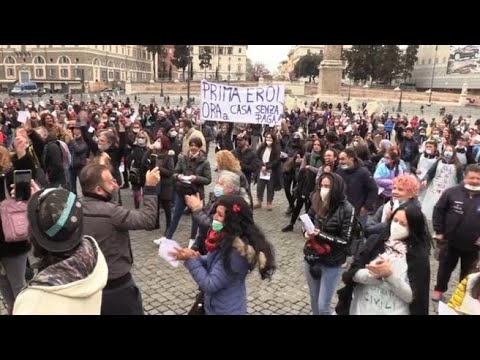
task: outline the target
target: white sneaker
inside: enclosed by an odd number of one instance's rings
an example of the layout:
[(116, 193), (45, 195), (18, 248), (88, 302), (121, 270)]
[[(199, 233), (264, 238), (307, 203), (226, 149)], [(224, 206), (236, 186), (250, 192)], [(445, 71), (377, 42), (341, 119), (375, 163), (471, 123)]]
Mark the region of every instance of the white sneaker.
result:
[(195, 239), (190, 239), (189, 241), (188, 248), (191, 248), (195, 241)]

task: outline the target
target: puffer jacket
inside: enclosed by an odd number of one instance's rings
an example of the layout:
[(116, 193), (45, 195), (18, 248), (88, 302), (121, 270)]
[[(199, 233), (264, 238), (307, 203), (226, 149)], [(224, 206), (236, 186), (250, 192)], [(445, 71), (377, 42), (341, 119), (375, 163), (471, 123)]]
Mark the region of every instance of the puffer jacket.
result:
[[(309, 263), (319, 262), (329, 266), (341, 266), (346, 260), (348, 250), (351, 242), (352, 232), (355, 216), (355, 210), (351, 204), (345, 199), (345, 184), (339, 175), (331, 173), (334, 178), (330, 193), (331, 195), (330, 203), (332, 207), (325, 217), (321, 217), (318, 215), (314, 215), (314, 219), (315, 228), (320, 230), (320, 234), (308, 240), (304, 247), (304, 258)], [(312, 243), (316, 247), (319, 243), (323, 247), (327, 244), (331, 252), (320, 254), (311, 247)]]
[[(233, 248), (229, 255), (230, 257), (231, 272), (226, 270), (222, 256), (222, 249), (220, 248), (208, 253), (207, 255), (190, 258), (183, 263), (189, 271), (195, 281), (204, 293), (204, 302), (206, 315), (247, 315), (246, 278), (252, 266), (255, 256), (255, 251), (251, 246), (246, 244), (242, 239), (236, 238), (233, 242), (232, 246)], [(257, 265), (260, 269), (263, 265), (260, 260)]]

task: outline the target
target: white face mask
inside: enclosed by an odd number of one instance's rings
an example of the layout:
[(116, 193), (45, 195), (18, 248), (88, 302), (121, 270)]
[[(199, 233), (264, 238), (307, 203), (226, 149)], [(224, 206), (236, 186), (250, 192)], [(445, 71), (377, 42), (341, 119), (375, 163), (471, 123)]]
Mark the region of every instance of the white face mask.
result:
[(267, 146), (271, 146), (273, 143), (273, 141), (271, 140), (266, 140), (266, 142)]
[(473, 191), (480, 191), (480, 186), (476, 186), (467, 184), (465, 184), (465, 188), (468, 190)]
[(328, 196), (330, 192), (330, 188), (326, 188), (322, 187), (320, 190), (320, 194), (322, 201), (326, 202), (325, 201)]
[(409, 232), (408, 228), (398, 223), (399, 222), (392, 221), (390, 228), (390, 239), (393, 240), (402, 240), (409, 236)]
[(141, 130), (138, 128), (134, 128), (131, 130), (135, 133), (137, 133)]

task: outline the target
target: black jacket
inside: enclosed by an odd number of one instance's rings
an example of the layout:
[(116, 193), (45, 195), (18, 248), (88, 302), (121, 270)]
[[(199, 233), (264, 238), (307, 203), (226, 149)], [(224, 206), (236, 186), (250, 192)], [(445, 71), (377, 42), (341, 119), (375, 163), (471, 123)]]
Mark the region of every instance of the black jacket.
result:
[(443, 234), (449, 245), (457, 249), (467, 251), (474, 251), (478, 249), (475, 243), (480, 237), (480, 192), (470, 192), (462, 185), (458, 185), (446, 190), (435, 205), (433, 213), (433, 228), (437, 234)]
[(333, 173), (334, 179), (330, 193), (331, 198), (329, 201), (332, 206), (330, 210), (325, 216), (321, 217), (317, 214), (314, 217), (315, 228), (320, 230), (320, 234), (313, 239), (321, 244), (328, 244), (331, 249), (330, 253), (317, 256), (308, 246), (308, 241), (304, 248), (304, 254), (306, 262), (317, 261), (329, 266), (339, 266), (345, 263), (351, 239), (355, 215), (355, 211), (353, 207), (345, 198), (345, 184), (339, 175)]
[(347, 187), (346, 192), (348, 201), (354, 206), (357, 214), (358, 214), (361, 208), (365, 207), (368, 211), (372, 211), (376, 200), (377, 200), (377, 195), (378, 189), (372, 174), (369, 171), (364, 165), (363, 161), (357, 159), (355, 167), (350, 169), (345, 170), (337, 168), (336, 173), (342, 177), (345, 182)]
[(256, 154), (254, 150), (250, 147), (243, 151), (237, 147), (236, 149), (232, 151), (233, 155), (240, 161), (241, 168), (247, 179), (251, 179), (252, 174), (254, 174), (259, 170), (261, 163)]

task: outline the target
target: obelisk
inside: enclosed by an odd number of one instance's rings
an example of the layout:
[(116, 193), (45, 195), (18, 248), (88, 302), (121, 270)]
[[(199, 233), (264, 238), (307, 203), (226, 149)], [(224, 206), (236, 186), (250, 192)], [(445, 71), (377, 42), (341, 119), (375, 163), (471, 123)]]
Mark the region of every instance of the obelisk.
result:
[(342, 45), (325, 45), (323, 61), (319, 64), (319, 82), (318, 89), (320, 94), (331, 95), (341, 95), (341, 86), (342, 72), (344, 67), (343, 62), (341, 59)]

